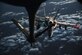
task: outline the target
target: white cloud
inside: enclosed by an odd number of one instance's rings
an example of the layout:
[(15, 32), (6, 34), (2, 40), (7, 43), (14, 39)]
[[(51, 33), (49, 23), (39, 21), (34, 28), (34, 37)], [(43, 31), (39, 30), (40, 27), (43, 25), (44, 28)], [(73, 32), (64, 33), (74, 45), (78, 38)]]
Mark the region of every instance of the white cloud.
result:
[(62, 5), (72, 3), (76, 2), (76, 0), (66, 0), (64, 1), (54, 2), (50, 2), (50, 4), (58, 5)]
[(1, 15), (3, 16), (7, 16), (8, 15), (12, 16), (23, 15), (26, 13), (22, 12), (16, 13), (14, 12), (6, 12)]
[(5, 13), (1, 15), (4, 16), (12, 14), (14, 12), (5, 12)]
[(0, 23), (0, 25), (8, 24), (12, 24), (14, 22), (10, 21), (6, 21), (8, 22), (4, 22)]

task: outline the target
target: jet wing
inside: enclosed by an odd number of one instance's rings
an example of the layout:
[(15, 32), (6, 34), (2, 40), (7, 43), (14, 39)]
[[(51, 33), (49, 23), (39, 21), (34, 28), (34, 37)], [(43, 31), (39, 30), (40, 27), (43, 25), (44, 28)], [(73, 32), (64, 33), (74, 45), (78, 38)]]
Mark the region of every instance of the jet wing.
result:
[(63, 22), (57, 22), (58, 25), (71, 27), (78, 29), (80, 28), (80, 24), (74, 24)]

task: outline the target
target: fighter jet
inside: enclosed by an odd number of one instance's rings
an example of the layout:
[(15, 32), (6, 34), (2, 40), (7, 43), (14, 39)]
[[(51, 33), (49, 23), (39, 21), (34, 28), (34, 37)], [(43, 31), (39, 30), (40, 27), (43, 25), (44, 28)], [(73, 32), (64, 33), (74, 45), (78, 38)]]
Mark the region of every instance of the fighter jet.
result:
[[(69, 23), (69, 22), (65, 22), (65, 20), (64, 19), (59, 21), (59, 20), (57, 20), (57, 18), (54, 17), (57, 17), (57, 13), (56, 13), (56, 16), (53, 16), (53, 17), (52, 16), (47, 16), (43, 18), (48, 19), (48, 20), (46, 20), (47, 21), (47, 26), (49, 26), (47, 30), (48, 33), (48, 37), (51, 38), (53, 33), (52, 32), (53, 30), (51, 29), (59, 27), (59, 29), (63, 29), (61, 27), (64, 27), (66, 31), (67, 30), (67, 27), (72, 27), (73, 28), (79, 29), (80, 28), (80, 24), (78, 22), (77, 23)], [(48, 25), (52, 25), (52, 27)], [(44, 20), (43, 22), (45, 22)], [(53, 25), (52, 25), (53, 24)]]
[(28, 37), (29, 37), (29, 42), (31, 43), (35, 42), (34, 27), (34, 25), (35, 15), (41, 3), (47, 1), (45, 0), (0, 0), (0, 2), (5, 3), (16, 6), (24, 6), (28, 12), (29, 18), (29, 31), (30, 33)]

